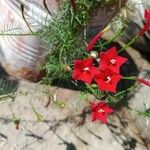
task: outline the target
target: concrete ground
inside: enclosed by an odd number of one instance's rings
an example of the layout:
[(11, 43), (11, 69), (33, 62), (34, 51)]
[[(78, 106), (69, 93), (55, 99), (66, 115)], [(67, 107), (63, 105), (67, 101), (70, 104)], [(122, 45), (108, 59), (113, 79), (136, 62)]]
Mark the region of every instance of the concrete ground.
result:
[[(139, 137), (139, 133), (136, 127), (130, 118), (127, 118), (127, 113), (125, 109), (119, 112), (115, 112), (109, 119), (109, 125), (104, 125), (99, 122), (95, 123), (92, 123), (88, 109), (83, 107), (87, 104), (83, 101), (79, 101), (79, 93), (66, 89), (58, 88), (56, 91), (54, 87), (49, 89), (43, 86), (29, 83), (21, 82), (18, 91), (20, 91), (12, 101), (12, 97), (0, 103), (0, 149), (3, 150), (56, 150), (60, 149), (65, 150), (120, 150), (128, 149), (147, 150), (141, 137)], [(50, 97), (43, 93), (46, 88), (46, 92), (53, 92), (55, 100), (51, 100), (50, 105), (46, 107)], [(19, 129), (16, 129), (15, 121), (20, 119), (20, 122), (18, 126)]]

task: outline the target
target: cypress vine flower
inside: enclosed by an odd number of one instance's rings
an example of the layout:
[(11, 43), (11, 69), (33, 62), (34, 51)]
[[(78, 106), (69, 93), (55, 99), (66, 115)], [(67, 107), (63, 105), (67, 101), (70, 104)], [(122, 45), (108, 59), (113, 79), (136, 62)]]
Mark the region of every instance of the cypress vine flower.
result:
[(121, 75), (117, 73), (112, 71), (111, 69), (107, 68), (103, 70), (100, 70), (96, 75), (95, 73), (94, 79), (96, 82), (100, 91), (109, 91), (115, 93), (116, 93), (116, 90), (118, 82), (122, 79), (122, 76)]
[(141, 83), (150, 87), (150, 81), (149, 81), (142, 79), (137, 78), (137, 81)]
[(91, 40), (86, 49), (88, 51), (93, 50), (94, 46), (99, 39), (100, 39), (103, 34), (103, 32), (99, 32), (101, 33), (96, 34), (92, 40)]
[(99, 120), (103, 123), (107, 123), (107, 119), (108, 115), (114, 111), (111, 107), (110, 107), (104, 102), (100, 102), (96, 104), (96, 103), (91, 102), (90, 106), (92, 113), (92, 122), (97, 121), (95, 120)]
[(92, 81), (94, 74), (96, 74), (98, 70), (97, 69), (97, 68), (93, 66), (93, 59), (91, 58), (86, 58), (88, 59), (80, 60), (75, 60), (74, 63), (74, 68), (73, 72), (72, 77), (74, 80), (80, 80), (85, 82), (86, 83), (90, 84)]
[(93, 50), (94, 47), (97, 41), (101, 38), (104, 33), (105, 32), (109, 30), (110, 28), (110, 26), (107, 26), (106, 28), (94, 36), (93, 38), (88, 45), (86, 49), (88, 51)]
[(138, 36), (141, 36), (150, 29), (150, 10), (145, 10), (145, 15), (144, 13), (145, 21), (146, 22), (144, 26), (140, 31), (138, 34)]
[(117, 73), (119, 73), (120, 69), (120, 66), (124, 64), (127, 60), (127, 58), (122, 57), (118, 55), (116, 47), (114, 47), (110, 48), (107, 52), (101, 52), (100, 55), (100, 61), (99, 68), (103, 70), (104, 69), (109, 68), (113, 71)]

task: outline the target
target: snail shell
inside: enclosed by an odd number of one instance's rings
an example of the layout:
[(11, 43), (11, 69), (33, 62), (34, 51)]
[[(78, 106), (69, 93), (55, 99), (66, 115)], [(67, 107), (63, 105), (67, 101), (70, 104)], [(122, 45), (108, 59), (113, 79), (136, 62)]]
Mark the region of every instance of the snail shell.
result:
[[(41, 70), (40, 66), (44, 63), (45, 55), (46, 57), (47, 52), (44, 48), (41, 41), (39, 40), (37, 36), (27, 34), (31, 34), (31, 30), (36, 31), (41, 28), (43, 24), (48, 22), (51, 18), (51, 17), (41, 4), (40, 1), (35, 3), (34, 1), (27, 1), (24, 3), (21, 3), (21, 1), (15, 0), (9, 1), (11, 0), (6, 0), (2, 2), (0, 0), (0, 11), (1, 15), (0, 20), (0, 30), (3, 35), (0, 36), (0, 62), (2, 66), (6, 71), (7, 73), (16, 78), (29, 80), (34, 81), (38, 80), (42, 74), (40, 70)], [(23, 4), (24, 8), (24, 17), (27, 19), (23, 20), (22, 13), (20, 8), (21, 4)]]

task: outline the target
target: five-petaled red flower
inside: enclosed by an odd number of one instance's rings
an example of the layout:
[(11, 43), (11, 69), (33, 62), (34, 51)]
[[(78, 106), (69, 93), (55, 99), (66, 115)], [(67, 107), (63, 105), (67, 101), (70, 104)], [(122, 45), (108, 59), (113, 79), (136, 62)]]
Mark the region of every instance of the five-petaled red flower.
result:
[(120, 67), (120, 66), (126, 62), (127, 60), (127, 58), (122, 57), (118, 55), (116, 47), (114, 47), (110, 48), (107, 52), (101, 52), (100, 55), (100, 66), (99, 64), (100, 69), (103, 69), (101, 70), (108, 68), (109, 68), (113, 71), (117, 73), (119, 73)]
[(109, 91), (115, 93), (116, 93), (116, 88), (118, 83), (121, 79), (122, 77), (121, 75), (114, 72), (110, 69), (108, 68), (107, 68), (103, 70), (98, 71), (100, 72), (96, 74), (95, 73), (94, 79), (96, 82), (98, 86), (99, 90), (104, 91)]
[(144, 15), (146, 23), (145, 24), (143, 28), (142, 28), (138, 34), (138, 36), (141, 36), (150, 29), (150, 10), (145, 10), (145, 14)]
[(74, 80), (81, 80), (85, 82), (86, 83), (90, 84), (92, 81), (94, 74), (98, 72), (97, 71), (96, 67), (93, 66), (93, 59), (91, 58), (86, 58), (88, 59), (80, 60), (75, 60), (74, 64), (74, 68), (73, 72), (72, 77)]
[(97, 103), (92, 103), (91, 101), (90, 108), (91, 106), (92, 116), (92, 122), (96, 121), (97, 120), (101, 120), (103, 124), (104, 123), (107, 123), (107, 118), (109, 114), (113, 112), (113, 109), (110, 107), (104, 102), (100, 102), (96, 104)]

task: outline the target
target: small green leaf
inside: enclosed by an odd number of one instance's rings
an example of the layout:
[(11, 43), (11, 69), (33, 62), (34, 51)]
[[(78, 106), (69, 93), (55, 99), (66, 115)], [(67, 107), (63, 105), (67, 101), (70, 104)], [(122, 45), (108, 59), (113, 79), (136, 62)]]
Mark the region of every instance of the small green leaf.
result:
[(43, 121), (44, 119), (43, 115), (38, 112), (32, 104), (30, 105), (32, 105), (32, 109), (37, 119), (37, 121)]

